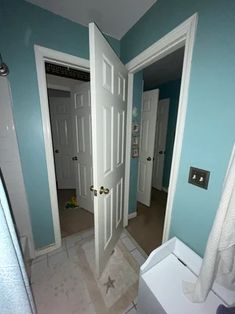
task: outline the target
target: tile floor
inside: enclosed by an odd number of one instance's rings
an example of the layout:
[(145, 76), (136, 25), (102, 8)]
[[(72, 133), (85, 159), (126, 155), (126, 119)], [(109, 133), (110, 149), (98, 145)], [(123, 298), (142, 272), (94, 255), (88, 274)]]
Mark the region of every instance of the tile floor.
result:
[[(76, 245), (80, 240), (94, 235), (94, 229), (89, 229), (89, 230), (67, 237), (63, 239), (61, 248), (53, 252), (37, 258), (33, 260), (31, 271), (31, 284), (37, 309), (39, 314), (91, 314), (96, 313), (84, 281), (83, 281), (81, 272), (78, 268), (75, 274), (71, 272), (71, 264), (76, 257), (75, 252)], [(126, 231), (124, 231), (121, 236), (121, 240), (140, 266), (147, 259), (142, 255), (141, 250), (136, 243)], [(128, 307), (123, 314), (132, 314), (137, 313), (137, 297)]]

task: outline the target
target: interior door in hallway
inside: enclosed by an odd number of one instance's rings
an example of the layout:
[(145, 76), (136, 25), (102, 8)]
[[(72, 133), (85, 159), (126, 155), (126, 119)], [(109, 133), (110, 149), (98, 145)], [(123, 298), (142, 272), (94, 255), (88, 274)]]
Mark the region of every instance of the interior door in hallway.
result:
[(79, 206), (93, 213), (93, 193), (91, 193), (90, 188), (92, 184), (93, 179), (92, 168), (92, 149), (91, 126), (91, 113), (90, 90), (90, 82), (86, 82), (78, 85), (73, 88), (72, 95), (72, 101), (73, 105), (72, 109), (73, 115), (73, 129), (75, 141), (74, 142), (74, 153), (73, 160), (75, 168), (76, 178), (76, 189), (77, 199)]
[(72, 160), (74, 143), (73, 142), (72, 120), (71, 111), (71, 97), (49, 97), (50, 115), (52, 132), (53, 144), (54, 157), (56, 174), (57, 184), (58, 189), (71, 189), (75, 188), (75, 181), (74, 166)]
[(157, 89), (155, 90), (147, 91), (143, 93), (142, 109), (141, 124), (140, 147), (138, 170), (138, 173), (137, 200), (147, 206), (150, 206), (151, 199), (152, 177), (153, 164), (154, 152), (155, 132), (156, 126), (156, 119), (158, 103), (159, 95), (159, 90)]
[(167, 132), (168, 120), (168, 116), (170, 100), (169, 98), (165, 99), (159, 100), (157, 114), (156, 132), (155, 139), (154, 160), (153, 172), (152, 185), (155, 189), (162, 190), (163, 175), (164, 166), (165, 154), (166, 140)]
[(124, 184), (125, 180), (125, 140), (127, 97), (127, 70), (93, 22), (89, 26), (90, 48), (91, 86), (91, 102), (92, 124), (93, 160), (93, 184), (97, 194), (94, 198), (95, 232), (95, 241), (96, 263), (97, 276), (100, 275), (106, 264), (123, 229)]

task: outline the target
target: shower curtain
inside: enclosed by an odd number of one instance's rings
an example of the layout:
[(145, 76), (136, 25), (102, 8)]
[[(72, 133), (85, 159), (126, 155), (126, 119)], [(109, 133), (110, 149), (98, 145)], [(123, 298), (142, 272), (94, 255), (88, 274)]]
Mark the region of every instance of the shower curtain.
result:
[(31, 291), (26, 273), (22, 256), (15, 230), (10, 211), (1, 174), (0, 171), (0, 313), (5, 314), (27, 314), (36, 313)]

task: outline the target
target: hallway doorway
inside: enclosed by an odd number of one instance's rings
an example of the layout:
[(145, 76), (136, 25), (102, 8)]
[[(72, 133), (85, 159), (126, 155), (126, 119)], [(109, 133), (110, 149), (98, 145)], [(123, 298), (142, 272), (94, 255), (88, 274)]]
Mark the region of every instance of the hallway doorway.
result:
[[(135, 120), (135, 124), (139, 125), (140, 131), (138, 165), (137, 196), (137, 216), (128, 222), (127, 230), (144, 251), (148, 254), (162, 244), (164, 224), (168, 195), (168, 189), (171, 170), (171, 165), (173, 153), (175, 133), (178, 114), (178, 109), (184, 54), (184, 47), (173, 52), (162, 59), (141, 70), (137, 75), (142, 76), (143, 82), (141, 86), (138, 82), (138, 88), (142, 88), (142, 98), (138, 109), (140, 116)], [(135, 99), (135, 105), (137, 107), (138, 99)]]

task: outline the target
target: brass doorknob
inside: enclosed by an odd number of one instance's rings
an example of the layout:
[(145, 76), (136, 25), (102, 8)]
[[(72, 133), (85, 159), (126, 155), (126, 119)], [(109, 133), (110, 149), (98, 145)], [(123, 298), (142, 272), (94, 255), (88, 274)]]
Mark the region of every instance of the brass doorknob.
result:
[(95, 196), (97, 196), (97, 190), (93, 188), (95, 187), (92, 185), (90, 187), (90, 191), (94, 193)]
[(109, 189), (107, 188), (103, 188), (105, 187), (101, 186), (99, 192), (101, 194), (105, 193), (103, 194), (109, 194)]

